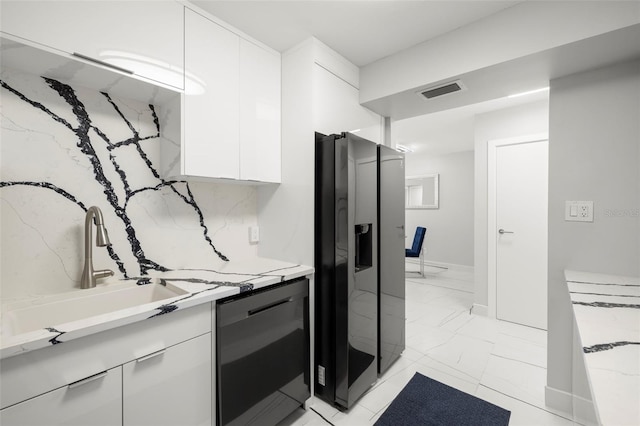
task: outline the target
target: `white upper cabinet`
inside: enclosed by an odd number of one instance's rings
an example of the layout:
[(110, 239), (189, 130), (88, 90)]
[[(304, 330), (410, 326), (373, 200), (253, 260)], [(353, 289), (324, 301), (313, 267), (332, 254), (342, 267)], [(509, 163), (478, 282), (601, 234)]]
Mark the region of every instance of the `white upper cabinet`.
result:
[[(182, 90), (181, 98), (174, 97), (160, 105), (168, 119), (163, 124), (163, 135), (167, 142), (162, 149), (162, 170), (165, 177), (187, 177), (241, 181), (279, 183), (281, 179), (281, 118), (281, 69), (280, 54), (253, 41), (215, 18), (196, 8), (185, 7), (184, 3), (171, 0), (21, 1), (1, 0), (1, 33), (17, 41), (66, 57), (74, 56), (123, 73), (132, 72), (134, 77), (166, 88)], [(109, 90), (119, 84), (117, 80), (108, 84), (99, 84), (101, 90)], [(71, 78), (79, 78), (78, 72)]]
[(250, 180), (266, 182), (281, 182), (281, 63), (279, 54), (268, 51), (246, 40), (240, 40), (240, 151), (241, 155), (240, 176), (241, 180)]
[[(231, 179), (237, 181), (279, 183), (281, 179), (280, 124), (281, 97), (280, 84), (280, 54), (245, 39), (198, 12), (185, 8), (185, 91), (182, 108), (182, 124), (179, 151), (173, 143), (163, 146), (163, 170), (167, 177), (185, 176), (198, 178)], [(177, 132), (170, 131), (174, 140)]]
[(146, 1), (3, 1), (1, 24), (2, 32), (70, 54), (76, 54), (131, 71), (137, 76), (180, 89), (184, 88), (183, 57), (183, 36), (184, 30), (183, 5), (175, 1), (150, 0)]
[(240, 170), (239, 145), (239, 74), (238, 70), (240, 37), (190, 9), (185, 9), (185, 65), (186, 87), (183, 109), (182, 174), (189, 176), (238, 179)]

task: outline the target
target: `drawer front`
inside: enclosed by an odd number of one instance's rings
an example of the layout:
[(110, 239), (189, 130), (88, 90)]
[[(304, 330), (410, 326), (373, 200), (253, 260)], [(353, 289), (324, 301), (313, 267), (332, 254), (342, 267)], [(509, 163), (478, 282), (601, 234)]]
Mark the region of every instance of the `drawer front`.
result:
[(0, 423), (4, 426), (17, 426), (21, 425), (30, 426), (71, 425), (86, 426), (114, 426), (122, 424), (122, 399), (121, 395), (122, 383), (121, 366), (81, 381), (52, 391), (4, 409), (0, 413)]
[(198, 336), (211, 332), (211, 303), (207, 303), (186, 309), (174, 311), (170, 313), (53, 346), (3, 359), (0, 365), (0, 409), (9, 406), (109, 369)]
[[(123, 417), (125, 425), (181, 425), (185, 426), (202, 425), (211, 425), (212, 388), (211, 383), (212, 360), (211, 332), (201, 336), (149, 355), (123, 365)], [(159, 404), (159, 401), (170, 401), (170, 403)]]

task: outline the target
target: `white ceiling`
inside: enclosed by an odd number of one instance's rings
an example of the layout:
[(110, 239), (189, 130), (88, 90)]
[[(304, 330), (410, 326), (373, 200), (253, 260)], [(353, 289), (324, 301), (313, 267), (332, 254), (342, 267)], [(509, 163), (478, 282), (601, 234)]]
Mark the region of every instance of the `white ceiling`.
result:
[(276, 50), (283, 52), (311, 36), (315, 37), (358, 66), (362, 66), (478, 20), (521, 2), (523, 0), (449, 0), (445, 1), (429, 0), (404, 0), (382, 1), (375, 0), (337, 1), (333, 0), (243, 1), (194, 0), (194, 4)]
[(474, 149), (475, 134), (475, 119), (476, 115), (496, 110), (534, 102), (548, 101), (548, 91), (515, 98), (502, 98), (473, 104), (397, 121), (392, 121), (392, 137), (394, 142), (409, 148), (417, 155), (428, 155), (435, 156), (444, 155), (456, 152), (469, 151)]

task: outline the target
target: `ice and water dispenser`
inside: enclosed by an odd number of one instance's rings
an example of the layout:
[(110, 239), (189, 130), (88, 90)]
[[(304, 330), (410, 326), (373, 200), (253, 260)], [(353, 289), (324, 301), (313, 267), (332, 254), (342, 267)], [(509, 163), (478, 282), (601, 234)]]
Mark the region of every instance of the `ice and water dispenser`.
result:
[(373, 261), (373, 237), (372, 239), (373, 232), (371, 223), (364, 224), (359, 224), (355, 225), (355, 271), (358, 272), (373, 266), (372, 259)]

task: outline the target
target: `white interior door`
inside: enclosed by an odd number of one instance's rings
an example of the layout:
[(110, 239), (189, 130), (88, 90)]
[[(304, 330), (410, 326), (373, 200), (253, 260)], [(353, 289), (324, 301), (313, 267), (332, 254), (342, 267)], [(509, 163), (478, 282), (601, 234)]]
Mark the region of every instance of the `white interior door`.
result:
[(494, 235), (488, 238), (495, 238), (496, 318), (542, 329), (547, 329), (547, 241), (548, 187), (548, 140), (539, 140), (534, 142), (499, 145), (495, 146), (495, 220)]

